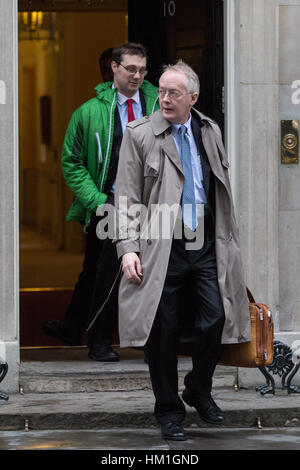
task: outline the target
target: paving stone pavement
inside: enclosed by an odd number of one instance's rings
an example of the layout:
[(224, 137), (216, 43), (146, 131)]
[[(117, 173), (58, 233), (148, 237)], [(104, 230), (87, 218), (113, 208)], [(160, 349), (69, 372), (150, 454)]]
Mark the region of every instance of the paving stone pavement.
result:
[[(48, 450), (89, 450), (106, 451), (98, 455), (108, 455), (108, 451), (115, 451), (126, 450), (135, 451), (148, 450), (148, 454), (159, 455), (158, 451), (183, 451), (218, 450), (288, 450), (293, 451), (300, 450), (300, 428), (265, 428), (261, 429), (249, 428), (242, 429), (238, 428), (227, 429), (221, 428), (208, 428), (204, 429), (194, 428), (186, 428), (188, 440), (183, 442), (166, 441), (162, 439), (158, 428), (137, 429), (125, 428), (123, 429), (88, 430), (74, 430), (10, 431), (0, 432), (0, 451), (9, 450), (35, 451)], [(111, 456), (120, 454), (111, 452)]]

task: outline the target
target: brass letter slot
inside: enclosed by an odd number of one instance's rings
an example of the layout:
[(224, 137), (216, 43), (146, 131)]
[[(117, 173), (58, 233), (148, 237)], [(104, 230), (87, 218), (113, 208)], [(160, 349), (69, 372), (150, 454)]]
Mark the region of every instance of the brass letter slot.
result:
[(298, 138), (299, 134), (299, 120), (281, 120), (281, 164), (293, 164), (298, 163), (298, 156), (299, 148), (298, 144), (299, 140)]

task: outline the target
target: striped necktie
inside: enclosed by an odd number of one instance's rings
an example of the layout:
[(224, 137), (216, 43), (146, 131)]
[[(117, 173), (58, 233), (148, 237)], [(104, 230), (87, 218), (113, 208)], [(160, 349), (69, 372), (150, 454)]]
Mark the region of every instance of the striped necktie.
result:
[(192, 166), (192, 157), (189, 143), (187, 135), (187, 130), (186, 126), (182, 125), (179, 129), (181, 157), (181, 161), (183, 169), (185, 179), (182, 198), (182, 204), (183, 220), (184, 224), (188, 227), (194, 232), (197, 226), (196, 207), (194, 186), (194, 182)]

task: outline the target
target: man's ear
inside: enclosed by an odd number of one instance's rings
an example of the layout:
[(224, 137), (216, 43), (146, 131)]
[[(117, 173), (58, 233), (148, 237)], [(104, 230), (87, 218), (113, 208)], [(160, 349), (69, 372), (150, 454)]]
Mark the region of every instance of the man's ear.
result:
[(117, 62), (113, 61), (111, 61), (111, 68), (114, 73), (115, 71), (118, 66)]
[(192, 106), (197, 102), (199, 95), (197, 92), (193, 92), (195, 93), (191, 94), (192, 102)]

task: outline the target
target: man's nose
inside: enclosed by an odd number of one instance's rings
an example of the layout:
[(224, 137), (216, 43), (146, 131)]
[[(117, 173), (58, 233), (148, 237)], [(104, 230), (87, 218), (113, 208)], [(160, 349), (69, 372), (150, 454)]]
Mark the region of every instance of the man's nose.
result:
[(169, 94), (167, 91), (162, 97), (162, 101), (164, 102), (168, 101), (166, 102), (170, 102), (170, 99)]

